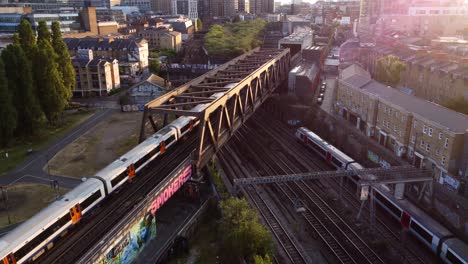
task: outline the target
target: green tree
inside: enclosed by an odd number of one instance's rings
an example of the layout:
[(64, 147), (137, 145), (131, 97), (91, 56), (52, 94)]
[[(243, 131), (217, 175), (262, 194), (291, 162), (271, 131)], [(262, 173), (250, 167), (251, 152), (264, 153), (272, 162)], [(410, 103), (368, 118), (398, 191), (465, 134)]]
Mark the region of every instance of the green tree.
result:
[(260, 224), (257, 214), (252, 210), (244, 199), (228, 198), (220, 202), (220, 204), (222, 215), (220, 222), (220, 230), (223, 235), (223, 247), (229, 250), (227, 256), (232, 259), (252, 258), (256, 255), (272, 255), (274, 246), (272, 236), (264, 226)]
[(33, 31), (31, 25), (27, 19), (22, 19), (18, 28), (18, 37), (19, 43), (24, 51), (29, 56), (30, 56), (34, 46), (36, 45), (36, 36), (35, 36)]
[(76, 82), (76, 75), (73, 67), (68, 49), (62, 38), (62, 35), (60, 30), (60, 26), (58, 22), (52, 22), (52, 45), (54, 50), (57, 55), (56, 60), (60, 74), (64, 84), (64, 90), (60, 92), (61, 96), (68, 100), (72, 97), (72, 92), (75, 88)]
[(466, 115), (468, 115), (468, 100), (466, 99), (462, 96), (445, 101), (442, 105), (450, 109)]
[(33, 90), (33, 80), (30, 63), (26, 56), (25, 52), (20, 45), (14, 44), (10, 44), (2, 52), (2, 58), (5, 65), (9, 66), (4, 68), (8, 82), (8, 88), (11, 92), (13, 97), (13, 104), (15, 105), (17, 114), (17, 120), (16, 135), (21, 136), (30, 136), (34, 134), (36, 128), (39, 126), (42, 115), (41, 110)]
[(41, 107), (46, 117), (50, 124), (55, 124), (67, 103), (67, 98), (63, 94), (65, 87), (58, 69), (58, 65), (56, 61), (56, 55), (49, 41), (42, 39), (38, 41), (38, 47), (33, 60), (33, 65), (35, 69), (34, 74), (34, 78), (36, 85), (37, 93)]
[(39, 24), (37, 28), (37, 42), (42, 41), (40, 40), (45, 40), (49, 42), (51, 41), (51, 34), (49, 30), (45, 21), (39, 21)]
[(388, 55), (377, 60), (375, 79), (380, 82), (393, 87), (397, 86), (400, 82), (401, 77), (401, 73), (406, 69), (406, 65), (401, 61), (400, 61), (398, 57), (392, 55)]
[(13, 105), (12, 97), (7, 85), (7, 79), (5, 74), (4, 65), (2, 60), (0, 57), (0, 146), (7, 146), (11, 142), (16, 126), (16, 120), (17, 116), (16, 111)]
[(149, 65), (149, 69), (151, 73), (158, 74), (160, 70), (160, 64), (159, 60), (150, 60)]
[(198, 32), (199, 31), (201, 31), (203, 27), (203, 26), (202, 22), (200, 18), (197, 18), (196, 23)]
[(263, 257), (259, 255), (255, 255), (254, 258), (254, 264), (271, 264), (273, 263), (269, 255), (268, 254)]

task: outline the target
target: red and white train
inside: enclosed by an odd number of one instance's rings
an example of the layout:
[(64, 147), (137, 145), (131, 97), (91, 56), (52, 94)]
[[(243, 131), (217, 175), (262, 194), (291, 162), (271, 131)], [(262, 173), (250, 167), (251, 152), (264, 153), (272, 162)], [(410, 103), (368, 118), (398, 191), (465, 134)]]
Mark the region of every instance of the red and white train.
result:
[[(409, 231), (425, 245), (431, 249), (436, 254), (446, 263), (459, 264), (468, 264), (468, 245), (457, 237), (447, 229), (406, 199), (398, 200), (394, 198), (388, 187), (382, 184), (375, 189), (375, 197), (377, 204), (387, 212), (393, 218), (401, 222), (409, 220)], [(311, 149), (337, 169), (354, 170), (364, 169), (361, 165), (311, 131), (306, 128), (302, 127), (296, 130), (295, 136), (305, 145)], [(357, 184), (356, 178), (352, 181)]]

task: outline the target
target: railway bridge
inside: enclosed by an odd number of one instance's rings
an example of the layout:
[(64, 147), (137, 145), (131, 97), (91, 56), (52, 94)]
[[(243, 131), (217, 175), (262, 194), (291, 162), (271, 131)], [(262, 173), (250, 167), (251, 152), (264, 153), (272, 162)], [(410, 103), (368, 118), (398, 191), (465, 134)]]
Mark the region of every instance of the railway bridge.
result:
[[(163, 121), (163, 127), (167, 124), (170, 116), (192, 116), (198, 118), (198, 141), (196, 155), (196, 169), (202, 168), (223, 145), (273, 92), (287, 77), (291, 64), (290, 49), (261, 49), (257, 48), (234, 59), (156, 99), (148, 103), (145, 107), (140, 133), (140, 142), (144, 140), (148, 134), (156, 133), (159, 129), (155, 121), (155, 115), (159, 115)], [(193, 111), (194, 107), (201, 104), (206, 105), (202, 110)], [(213, 99), (212, 95), (224, 92), (222, 96)], [(147, 134), (148, 122), (153, 130)]]

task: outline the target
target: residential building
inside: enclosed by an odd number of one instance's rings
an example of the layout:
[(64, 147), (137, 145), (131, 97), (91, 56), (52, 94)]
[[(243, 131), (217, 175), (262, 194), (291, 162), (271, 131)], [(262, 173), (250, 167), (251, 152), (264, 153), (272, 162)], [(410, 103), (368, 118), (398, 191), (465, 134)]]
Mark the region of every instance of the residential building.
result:
[(179, 52), (181, 48), (182, 44), (182, 33), (175, 31), (171, 27), (170, 29), (162, 28), (148, 28), (138, 32), (138, 36), (147, 40), (149, 45), (149, 49), (155, 49), (159, 50), (164, 49), (171, 49), (177, 52)]
[(156, 98), (164, 94), (169, 91), (171, 87), (171, 83), (166, 80), (158, 75), (150, 74), (145, 78), (141, 81), (132, 86), (128, 91), (130, 96), (130, 104), (143, 105)]
[(191, 19), (185, 18), (175, 18), (173, 19), (167, 19), (166, 24), (170, 24), (174, 31), (180, 32), (182, 35), (182, 40), (185, 41), (192, 38), (194, 33), (195, 33), (195, 28)]
[(76, 74), (76, 88), (72, 91), (74, 96), (82, 97), (89, 96), (99, 96), (106, 95), (113, 89), (120, 87), (120, 81), (118, 61), (116, 59), (94, 58), (92, 50), (79, 50), (78, 54), (72, 61)]
[(250, 13), (250, 0), (238, 0), (238, 9), (239, 13)]
[(110, 38), (106, 39), (100, 38), (92, 38), (89, 37), (85, 38), (64, 38), (64, 41), (67, 45), (71, 56), (76, 56), (79, 50), (84, 49), (89, 49), (93, 51), (94, 57), (114, 58), (117, 59), (122, 71), (122, 65), (129, 66), (134, 70), (135, 64), (138, 68), (137, 72), (130, 71), (129, 74), (140, 74), (146, 71), (148, 66), (148, 58), (149, 54), (148, 43), (145, 39), (116, 39)]
[(336, 112), (370, 137), (375, 139), (383, 146), (393, 151), (398, 156), (407, 158), (415, 167), (422, 167), (432, 170), (439, 183), (443, 183), (457, 189), (462, 178), (468, 177), (468, 116), (453, 111), (436, 104), (418, 98), (372, 80), (369, 73), (355, 64), (343, 70), (340, 75), (335, 107)]
[(458, 54), (452, 54), (436, 49), (428, 51), (424, 50), (417, 51), (401, 47), (397, 48), (379, 46), (372, 49), (370, 57), (369, 69), (372, 74), (374, 74), (376, 62), (379, 58), (389, 55), (397, 56), (406, 65), (406, 69), (401, 75), (401, 89), (407, 93), (440, 104), (452, 99), (459, 97), (463, 97), (468, 98), (468, 60), (463, 56), (458, 56)]

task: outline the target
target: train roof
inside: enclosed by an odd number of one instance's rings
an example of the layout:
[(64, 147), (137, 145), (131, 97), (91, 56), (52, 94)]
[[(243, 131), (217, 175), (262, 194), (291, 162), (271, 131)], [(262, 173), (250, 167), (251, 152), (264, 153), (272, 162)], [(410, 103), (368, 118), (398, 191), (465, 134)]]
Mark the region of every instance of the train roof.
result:
[(98, 172), (97, 171), (96, 176), (106, 179), (113, 178), (118, 175), (123, 171), (126, 170), (129, 165), (136, 162), (140, 157), (142, 157), (151, 151), (155, 146), (159, 145), (162, 139), (164, 134), (172, 130), (172, 128), (166, 126), (162, 129), (148, 138), (114, 161)]
[(453, 234), (447, 229), (438, 222), (428, 215), (421, 209), (406, 199), (400, 200), (395, 199), (392, 194), (387, 191), (382, 189), (382, 187), (378, 187), (378, 190), (385, 194), (387, 198), (396, 204), (406, 212), (410, 214), (412, 219), (416, 220), (419, 223), (428, 229), (430, 229), (438, 238)]
[(169, 124), (171, 126), (175, 126), (173, 127), (179, 128), (183, 127), (185, 125), (190, 122), (190, 120), (194, 119), (196, 117), (188, 116), (181, 116)]
[(89, 178), (64, 195), (59, 199), (37, 213), (14, 229), (0, 239), (0, 258), (10, 253), (16, 247), (20, 244), (23, 245), (34, 237), (35, 232), (38, 232), (40, 227), (43, 230), (66, 214), (68, 214), (70, 208), (77, 204), (80, 198), (93, 192), (103, 186), (101, 181), (93, 178)]
[(315, 133), (304, 127), (300, 127), (299, 130), (305, 133), (309, 136), (313, 138), (324, 146), (328, 148), (335, 153), (342, 157), (344, 160), (349, 161), (353, 161), (353, 159), (347, 155), (337, 148), (330, 144), (319, 136), (315, 134)]
[(460, 256), (463, 260), (468, 261), (468, 245), (463, 241), (458, 238), (450, 238), (452, 239), (447, 239), (444, 243), (452, 249), (452, 251), (456, 252), (456, 254)]

